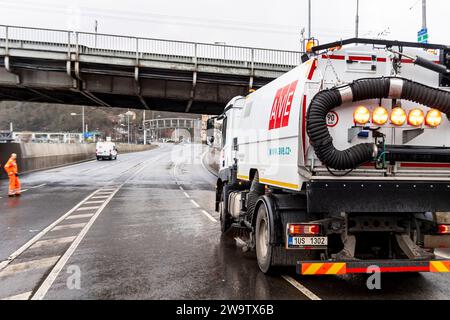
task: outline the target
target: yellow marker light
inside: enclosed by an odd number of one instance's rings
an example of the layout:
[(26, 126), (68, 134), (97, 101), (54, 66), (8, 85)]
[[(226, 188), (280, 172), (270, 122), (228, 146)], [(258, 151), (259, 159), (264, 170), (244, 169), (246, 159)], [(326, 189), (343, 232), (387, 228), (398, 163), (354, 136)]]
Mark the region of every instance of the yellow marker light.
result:
[(442, 120), (442, 115), (440, 111), (435, 109), (432, 109), (427, 113), (425, 121), (428, 126), (433, 127), (437, 127), (441, 124)]
[(370, 111), (364, 106), (360, 106), (356, 108), (353, 115), (354, 121), (357, 124), (364, 125), (369, 122), (370, 118)]
[(414, 109), (410, 111), (408, 117), (408, 124), (414, 126), (420, 126), (424, 123), (425, 117), (424, 112), (420, 109)]
[(386, 108), (380, 106), (376, 108), (375, 109), (372, 114), (372, 122), (375, 124), (379, 125), (383, 125), (387, 123), (389, 119), (389, 114)]
[(395, 125), (401, 126), (402, 125), (406, 122), (407, 116), (405, 110), (399, 107), (397, 107), (392, 110), (390, 118), (391, 122)]
[(312, 49), (313, 47), (318, 45), (318, 41), (315, 39), (309, 39), (306, 44), (306, 52), (308, 53), (312, 52)]

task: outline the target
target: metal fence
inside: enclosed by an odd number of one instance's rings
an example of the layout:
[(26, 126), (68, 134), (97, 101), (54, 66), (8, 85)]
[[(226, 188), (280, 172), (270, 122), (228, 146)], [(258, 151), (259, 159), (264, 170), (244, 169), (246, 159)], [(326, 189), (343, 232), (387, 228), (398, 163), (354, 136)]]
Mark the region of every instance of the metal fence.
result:
[(203, 64), (226, 65), (256, 68), (264, 66), (281, 67), (292, 67), (300, 65), (302, 52), (233, 46), (217, 44), (200, 43), (157, 39), (134, 37), (115, 35), (36, 28), (0, 25), (0, 47), (4, 47), (7, 51), (13, 48), (36, 49), (89, 55), (100, 55), (133, 58), (137, 60), (157, 60)]

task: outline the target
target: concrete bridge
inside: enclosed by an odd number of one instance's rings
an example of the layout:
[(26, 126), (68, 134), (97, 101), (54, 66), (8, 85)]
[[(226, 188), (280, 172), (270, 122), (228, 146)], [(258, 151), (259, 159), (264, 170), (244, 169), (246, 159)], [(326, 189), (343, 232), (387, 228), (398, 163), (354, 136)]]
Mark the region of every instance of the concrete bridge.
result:
[(0, 25), (0, 100), (47, 102), (66, 104), (145, 109), (208, 114), (219, 114), (228, 100), (234, 96), (246, 94), (251, 88), (258, 88), (298, 65), (301, 60), (301, 52), (274, 50), (213, 44), (187, 42), (59, 30), (30, 28)]

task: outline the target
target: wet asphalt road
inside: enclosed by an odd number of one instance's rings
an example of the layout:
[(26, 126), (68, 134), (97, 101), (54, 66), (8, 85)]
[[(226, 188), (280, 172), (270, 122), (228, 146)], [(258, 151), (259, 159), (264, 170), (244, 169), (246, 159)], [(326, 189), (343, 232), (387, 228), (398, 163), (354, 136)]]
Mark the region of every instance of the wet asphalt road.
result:
[[(139, 153), (120, 155), (117, 161), (95, 161), (27, 175), (22, 178), (23, 188), (27, 189), (22, 198), (0, 199), (0, 262), (4, 260), (49, 225), (66, 213), (64, 218), (0, 271), (0, 297), (58, 299), (340, 299), (450, 299), (450, 278), (448, 274), (430, 274), (382, 275), (381, 290), (368, 290), (365, 276), (299, 277), (290, 270), (282, 270), (280, 275), (268, 277), (259, 272), (253, 252), (244, 253), (232, 237), (220, 237), (218, 215), (213, 211), (215, 177), (202, 166), (201, 159), (204, 149), (197, 145), (160, 145), (157, 149)], [(294, 278), (296, 287), (284, 279), (283, 274)], [(1, 190), (6, 190), (6, 183), (1, 181)]]

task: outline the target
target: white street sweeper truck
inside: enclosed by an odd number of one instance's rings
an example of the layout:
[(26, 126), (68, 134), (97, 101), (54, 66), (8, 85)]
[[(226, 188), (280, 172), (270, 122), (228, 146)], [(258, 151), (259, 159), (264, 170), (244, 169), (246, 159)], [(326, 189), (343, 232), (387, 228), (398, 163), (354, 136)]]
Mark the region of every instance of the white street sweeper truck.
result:
[(223, 136), (216, 196), (216, 210), (220, 213), (221, 231), (238, 230), (245, 235), (247, 247), (255, 250), (259, 268), (266, 274), (278, 266), (296, 266), (298, 274), (310, 275), (366, 273), (369, 266), (377, 266), (380, 272), (450, 272), (450, 260), (439, 255), (440, 250), (450, 246), (450, 46), (381, 40), (351, 39), (313, 47), (310, 53), (304, 55), (299, 66), (245, 97), (234, 97), (218, 118), (222, 123)]

